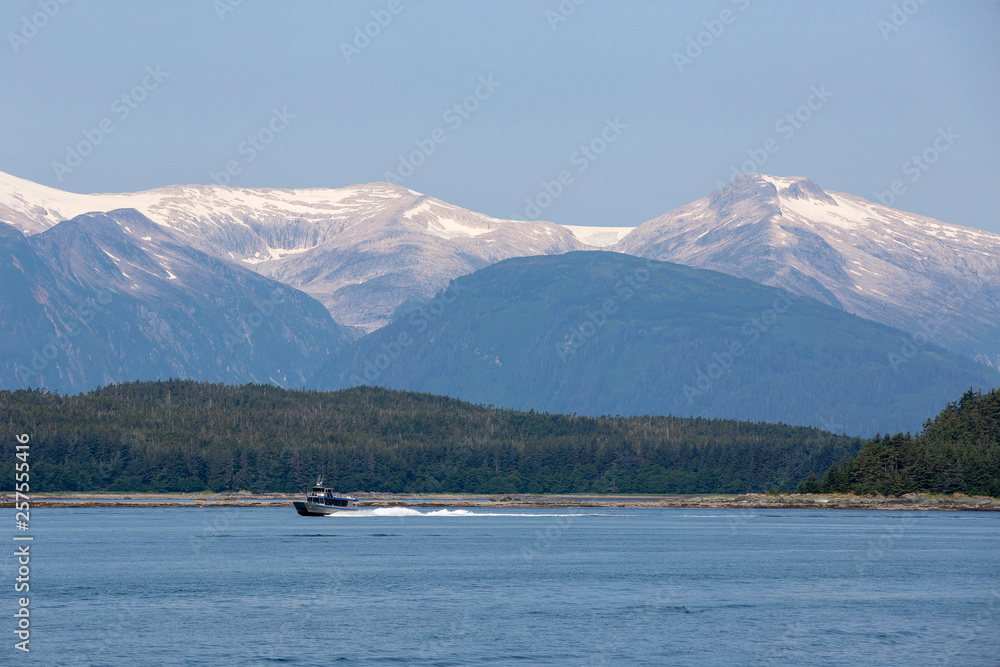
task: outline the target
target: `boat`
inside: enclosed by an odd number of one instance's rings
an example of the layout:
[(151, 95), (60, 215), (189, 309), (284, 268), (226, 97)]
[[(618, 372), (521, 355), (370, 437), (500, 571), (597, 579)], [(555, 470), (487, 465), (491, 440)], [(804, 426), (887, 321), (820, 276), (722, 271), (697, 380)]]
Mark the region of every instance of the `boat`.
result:
[(298, 514), (305, 516), (321, 516), (348, 511), (358, 511), (357, 499), (347, 495), (337, 493), (323, 485), (323, 477), (319, 477), (316, 484), (306, 496), (305, 501), (294, 501), (293, 504)]

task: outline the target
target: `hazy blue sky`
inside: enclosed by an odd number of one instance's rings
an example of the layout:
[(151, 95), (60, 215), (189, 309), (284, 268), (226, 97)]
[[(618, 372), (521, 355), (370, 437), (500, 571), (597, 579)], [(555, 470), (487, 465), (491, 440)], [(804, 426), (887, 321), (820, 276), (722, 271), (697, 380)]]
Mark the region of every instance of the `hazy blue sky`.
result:
[[(127, 191), (229, 178), (239, 186), (334, 187), (379, 180), (399, 170), (400, 155), (419, 163), (402, 184), (449, 202), (499, 217), (532, 216), (567, 224), (634, 225), (704, 196), (755, 154), (762, 173), (810, 176), (823, 187), (874, 199), (898, 180), (894, 207), (1000, 233), (1000, 5), (997, 1), (889, 0), (802, 2), (750, 0), (691, 2), (568, 0), (301, 2), (257, 0), (86, 0), (7, 0), (0, 5), (2, 91), (0, 171), (76, 192)], [(67, 147), (82, 144), (86, 156), (67, 158)], [(907, 162), (926, 151), (933, 164)], [(534, 213), (525, 199), (548, 205)], [(220, 174), (232, 161), (236, 176)], [(545, 197), (544, 181), (558, 197)]]

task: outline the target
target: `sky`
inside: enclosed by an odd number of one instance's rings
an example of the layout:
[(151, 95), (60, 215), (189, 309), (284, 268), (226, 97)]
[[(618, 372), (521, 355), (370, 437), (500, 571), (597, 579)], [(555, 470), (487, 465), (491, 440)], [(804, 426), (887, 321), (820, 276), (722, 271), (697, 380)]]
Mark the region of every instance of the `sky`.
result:
[(362, 1), (188, 0), (5, 0), (0, 7), (0, 78), (6, 104), (0, 105), (0, 171), (72, 192), (120, 192), (191, 183), (280, 188), (333, 187), (388, 180), (454, 204), (501, 218), (538, 218), (571, 225), (634, 226), (706, 195), (741, 171), (810, 177), (825, 189), (846, 192), (938, 219), (1000, 233), (1000, 1), (930, 0), (653, 2), (641, 0), (398, 0)]

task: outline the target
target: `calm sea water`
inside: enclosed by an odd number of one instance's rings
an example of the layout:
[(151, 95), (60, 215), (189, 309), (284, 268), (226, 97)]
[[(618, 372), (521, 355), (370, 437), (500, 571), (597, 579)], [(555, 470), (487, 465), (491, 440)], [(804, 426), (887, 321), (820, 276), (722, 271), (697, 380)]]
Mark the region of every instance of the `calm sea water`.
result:
[(489, 510), (386, 509), (332, 517), (299, 517), (289, 508), (137, 508), (119, 509), (45, 508), (32, 513), (32, 652), (27, 656), (13, 649), (13, 556), (0, 561), (3, 582), (0, 664), (77, 665), (519, 665), (1000, 665), (1000, 514), (833, 511), (738, 511), (669, 509)]

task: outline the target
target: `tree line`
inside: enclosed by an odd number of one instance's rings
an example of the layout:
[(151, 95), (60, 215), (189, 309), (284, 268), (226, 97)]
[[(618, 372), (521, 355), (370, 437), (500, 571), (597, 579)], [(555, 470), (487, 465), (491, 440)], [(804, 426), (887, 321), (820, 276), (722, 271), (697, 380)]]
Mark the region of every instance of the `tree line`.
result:
[[(434, 395), (367, 387), (328, 392), (286, 390), (268, 385), (229, 385), (172, 380), (114, 385), (71, 397), (28, 389), (0, 392), (0, 425), (7, 461), (14, 461), (14, 434), (30, 434), (32, 491), (200, 492), (204, 491), (303, 492), (320, 475), (341, 491), (379, 491), (405, 493), (733, 493), (791, 490), (797, 482), (857, 453), (863, 441), (807, 427), (725, 420), (655, 416), (598, 418), (518, 411), (481, 406)], [(4, 477), (0, 489), (13, 490), (12, 475)]]
[(856, 456), (830, 467), (820, 479), (811, 476), (798, 485), (799, 492), (901, 495), (913, 492), (948, 494), (955, 493), (1000, 497), (1000, 391), (992, 390), (985, 394), (969, 389), (958, 401), (949, 403), (935, 419), (926, 421), (922, 432), (915, 436), (910, 434), (878, 435), (867, 442)]

